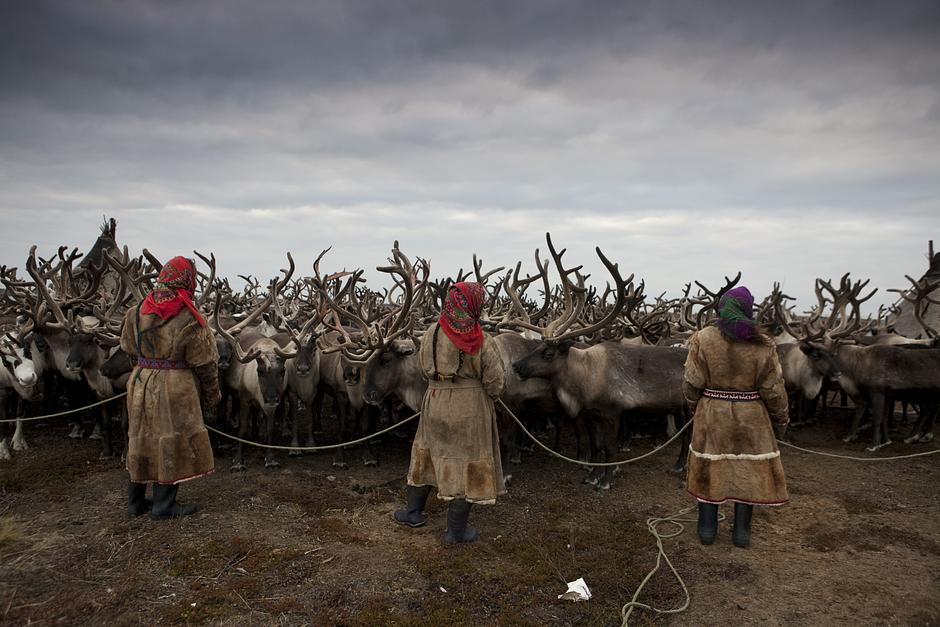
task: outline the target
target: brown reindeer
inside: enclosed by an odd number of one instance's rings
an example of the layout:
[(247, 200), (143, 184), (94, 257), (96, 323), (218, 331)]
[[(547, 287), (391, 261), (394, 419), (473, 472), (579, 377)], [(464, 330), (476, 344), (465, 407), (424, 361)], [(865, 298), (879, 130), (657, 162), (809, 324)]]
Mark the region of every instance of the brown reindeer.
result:
[[(585, 325), (575, 325), (585, 301), (584, 277), (579, 274), (580, 267), (565, 269), (562, 262), (563, 251), (557, 253), (547, 233), (547, 243), (563, 286), (564, 310), (544, 330), (544, 339), (529, 355), (513, 363), (513, 369), (523, 379), (535, 377), (549, 380), (568, 416), (572, 418), (587, 417), (592, 442), (592, 461), (613, 461), (621, 416), (675, 413), (685, 418), (688, 412), (680, 389), (686, 350), (647, 346), (628, 346), (609, 341), (589, 346), (575, 345), (577, 339), (594, 334), (615, 320), (629, 299), (637, 294), (631, 276), (625, 280), (621, 277), (617, 265), (610, 262), (598, 247), (596, 252), (613, 279), (615, 300), (607, 312), (599, 319)], [(609, 489), (613, 482), (613, 467), (593, 469), (586, 481), (600, 489)], [(680, 454), (676, 466), (681, 467), (684, 456)]]

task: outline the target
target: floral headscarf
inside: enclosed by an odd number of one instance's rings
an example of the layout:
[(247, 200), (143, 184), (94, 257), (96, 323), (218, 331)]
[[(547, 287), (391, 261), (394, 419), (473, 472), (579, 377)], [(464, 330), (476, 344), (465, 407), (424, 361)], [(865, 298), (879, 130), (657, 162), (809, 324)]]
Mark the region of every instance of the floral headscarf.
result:
[(193, 303), (193, 296), (196, 286), (196, 273), (193, 263), (184, 257), (179, 256), (173, 258), (166, 263), (161, 270), (154, 288), (141, 305), (140, 314), (155, 314), (164, 320), (174, 317), (185, 308), (189, 309), (196, 320), (202, 327), (207, 323)]
[(439, 318), (439, 326), (458, 349), (467, 354), (476, 354), (483, 345), (484, 338), (482, 329), (480, 325), (480, 318), (485, 297), (485, 291), (481, 283), (471, 282), (461, 282), (451, 285), (441, 314)]
[(719, 312), (718, 327), (725, 336), (736, 341), (751, 341), (757, 333), (755, 323), (753, 319), (753, 311), (754, 299), (748, 288), (742, 286), (730, 290), (723, 295), (719, 301)]

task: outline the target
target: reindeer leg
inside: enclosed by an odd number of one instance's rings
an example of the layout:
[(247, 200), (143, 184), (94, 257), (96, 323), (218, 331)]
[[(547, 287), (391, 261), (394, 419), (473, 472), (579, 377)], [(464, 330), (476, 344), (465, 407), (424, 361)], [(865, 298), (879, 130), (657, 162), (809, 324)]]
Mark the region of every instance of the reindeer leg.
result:
[[(575, 434), (577, 451), (576, 452), (576, 458), (580, 461), (593, 461), (593, 445), (591, 441), (590, 426), (589, 422), (587, 422), (583, 412), (579, 412), (574, 418), (572, 422)], [(586, 457), (582, 447), (582, 435), (587, 431), (589, 450)], [(584, 466), (583, 469), (590, 471), (590, 467)]]
[(322, 428), (321, 423), (324, 397), (325, 393), (323, 388), (318, 386), (317, 390), (314, 397), (311, 409), (311, 422), (313, 433), (322, 433)]
[(11, 440), (12, 447), (14, 451), (24, 451), (30, 449), (23, 434), (23, 421), (17, 419), (14, 434)]
[[(30, 449), (25, 439), (23, 426), (24, 424), (22, 420), (17, 420), (14, 433), (11, 442), (14, 451), (24, 451)], [(25, 415), (26, 404), (21, 397), (16, 397), (17, 409), (16, 414), (18, 418)]]
[[(678, 456), (670, 471), (675, 474), (682, 474), (686, 469), (688, 454), (691, 438), (691, 430), (686, 430), (680, 439), (680, 444)], [(689, 421), (688, 408), (684, 408), (676, 412), (676, 416), (677, 420), (676, 427), (680, 429)]]
[[(296, 416), (291, 414), (288, 410), (281, 413), (281, 418), (280, 422), (281, 426), (281, 438), (296, 437), (296, 433), (293, 427)], [(285, 402), (286, 395), (282, 394), (281, 405)]]
[(629, 423), (628, 416), (624, 413), (618, 418), (618, 434), (616, 438), (616, 444), (618, 452), (629, 452), (631, 449), (631, 442), (634, 434)]
[[(8, 428), (7, 423), (0, 422), (0, 461), (12, 460), (11, 452), (6, 439), (6, 435)], [(8, 400), (6, 394), (0, 391), (0, 420), (6, 420), (8, 416)]]
[(933, 431), (937, 416), (940, 411), (940, 398), (934, 398), (924, 405), (925, 414), (918, 442), (923, 443), (928, 443), (932, 441), (934, 436)]
[[(288, 409), (287, 414), (291, 424), (291, 446), (296, 447), (300, 447), (299, 438), (299, 424), (297, 416), (298, 412), (298, 399), (295, 393), (289, 392), (287, 396)], [(304, 453), (293, 450), (289, 452), (289, 457), (299, 457)]]
[(102, 450), (99, 456), (100, 460), (110, 460), (114, 458), (114, 453), (111, 438), (111, 414), (110, 403), (100, 406), (100, 419), (102, 426)]
[[(274, 411), (262, 412), (264, 417), (266, 430), (265, 435), (265, 443), (269, 445), (274, 444), (278, 420), (283, 423), (285, 399), (283, 397), (278, 404)], [(281, 467), (276, 458), (274, 449), (265, 449), (264, 466), (269, 469), (275, 469)]]
[[(249, 432), (250, 420), (248, 403), (240, 404), (237, 415), (238, 425), (238, 436), (243, 439), (247, 439)], [(244, 457), (244, 446), (240, 441), (236, 446), (236, 453), (232, 464), (229, 470), (236, 471), (245, 471), (246, 467)]]
[(920, 402), (918, 416), (907, 438), (904, 439), (904, 443), (909, 444), (921, 442), (922, 443), (930, 442), (933, 438), (933, 428), (938, 409), (938, 404), (936, 399), (931, 399)]
[(885, 392), (878, 390), (873, 390), (870, 394), (872, 421), (873, 430), (872, 445), (865, 450), (872, 452), (891, 444), (885, 432)]
[[(376, 433), (378, 424), (378, 414), (375, 412), (380, 408), (367, 405), (360, 410), (359, 419), (355, 423), (362, 424), (363, 419), (365, 423), (364, 433)], [(379, 459), (375, 454), (375, 449), (372, 445), (372, 440), (366, 440), (362, 445), (362, 463), (366, 466), (379, 466)]]
[[(559, 419), (554, 419), (555, 433), (554, 443), (553, 446), (554, 450), (559, 451), (561, 450), (561, 435), (563, 418)], [(578, 455), (580, 452), (578, 450)]]
[[(340, 441), (345, 442), (349, 440), (350, 424), (349, 426), (351, 409), (349, 406), (348, 401), (341, 398), (344, 393), (340, 392), (334, 396), (334, 407), (340, 423)], [(332, 467), (347, 469), (348, 465), (345, 459), (345, 448), (335, 449)]]
[(511, 416), (506, 415), (504, 410), (498, 407), (496, 409), (500, 440), (506, 450), (506, 457), (509, 464), (521, 464), (521, 454), (517, 442), (517, 436), (520, 431), (515, 421)]
[[(929, 404), (921, 403), (917, 418), (908, 435), (908, 436), (903, 439), (904, 444), (911, 444), (919, 441), (921, 434), (921, 430), (924, 425), (926, 417), (926, 412), (930, 410)], [(904, 404), (906, 409), (907, 402), (905, 402)]]
[(855, 407), (852, 424), (849, 433), (843, 439), (843, 443), (849, 443), (855, 441), (858, 437), (862, 419), (865, 413), (867, 406), (867, 404), (862, 397), (853, 398), (853, 401)]
[[(617, 448), (617, 441), (620, 424), (620, 418), (605, 418), (600, 421), (602, 430), (601, 440), (604, 462), (612, 462), (614, 457), (614, 452)], [(616, 466), (608, 466), (601, 469), (599, 481), (597, 485), (597, 489), (602, 490), (608, 490), (612, 487), (614, 475), (620, 468)]]
[[(590, 462), (596, 462), (601, 461), (600, 456), (601, 440), (600, 429), (598, 425), (598, 417), (592, 416), (587, 422), (590, 447)], [(602, 473), (601, 467), (590, 467), (590, 471), (588, 476), (584, 481), (585, 484), (596, 486), (600, 480), (600, 476)]]
[[(305, 408), (306, 410), (304, 423), (305, 437), (305, 447), (315, 447), (316, 444), (314, 436), (313, 413), (313, 409), (309, 404)], [(309, 451), (312, 454), (317, 452), (315, 451)]]

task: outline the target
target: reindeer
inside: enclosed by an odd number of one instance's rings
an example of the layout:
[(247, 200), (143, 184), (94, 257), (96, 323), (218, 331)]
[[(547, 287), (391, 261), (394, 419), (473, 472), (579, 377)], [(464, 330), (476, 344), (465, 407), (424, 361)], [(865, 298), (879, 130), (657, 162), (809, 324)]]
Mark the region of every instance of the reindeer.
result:
[[(107, 358), (107, 351), (99, 345), (95, 334), (98, 320), (91, 316), (74, 316), (80, 306), (94, 308), (92, 299), (98, 287), (97, 273), (85, 268), (89, 276), (84, 293), (73, 294), (70, 287), (75, 284), (71, 269), (73, 262), (80, 256), (75, 249), (66, 258), (63, 247), (59, 249), (60, 264), (48, 271), (46, 263), (41, 269), (35, 255), (36, 247), (32, 246), (26, 265), (27, 271), (32, 278), (38, 293), (55, 319), (55, 323), (47, 321), (45, 313), (39, 310), (32, 314), (32, 330), (42, 335), (49, 349), (48, 353), (54, 366), (68, 381), (84, 381), (98, 400), (109, 399), (115, 394), (109, 379), (101, 375), (99, 368)], [(113, 455), (110, 433), (112, 408), (108, 403), (100, 407), (94, 430), (90, 437), (102, 440), (101, 459), (111, 459)], [(74, 421), (70, 437), (81, 437), (81, 422)], [(60, 299), (53, 297), (46, 282), (51, 281)], [(48, 365), (48, 361), (44, 359), (43, 368)], [(56, 273), (60, 278), (55, 281)]]
[[(284, 381), (283, 397), (287, 405), (288, 418), (291, 425), (291, 446), (300, 447), (299, 432), (298, 406), (301, 401), (308, 409), (314, 407), (320, 382), (321, 357), (317, 347), (317, 341), (323, 330), (318, 328), (326, 312), (323, 306), (305, 322), (299, 332), (296, 332), (297, 318), (289, 320), (285, 314), (279, 300), (275, 298), (273, 302), (277, 316), (283, 324), (284, 332), (274, 336), (276, 341), (283, 339), (288, 340), (281, 345), (289, 344), (296, 348), (296, 356), (286, 362)], [(314, 446), (312, 419), (305, 424), (305, 446), (310, 447)], [(289, 456), (300, 456), (300, 451), (290, 451)]]
[[(10, 413), (9, 409), (13, 407), (13, 413), (20, 416), (22, 404), (33, 399), (38, 378), (34, 365), (30, 357), (29, 345), (15, 332), (6, 332), (0, 338), (0, 391), (0, 420), (8, 420)], [(28, 446), (23, 433), (23, 424), (21, 420), (17, 420), (11, 443), (13, 450), (20, 451), (27, 450)], [(10, 449), (6, 440), (7, 423), (3, 421), (0, 425), (0, 460), (7, 460), (11, 458)]]
[[(886, 411), (899, 396), (920, 403), (925, 421), (932, 423), (936, 412), (937, 396), (940, 392), (940, 350), (922, 346), (888, 345), (863, 346), (846, 343), (862, 326), (859, 306), (872, 297), (877, 290), (862, 298), (859, 294), (869, 281), (852, 283), (847, 274), (842, 277), (840, 288), (835, 290), (828, 281), (817, 280), (817, 296), (819, 303), (806, 322), (801, 323), (800, 348), (810, 359), (813, 365), (822, 375), (835, 381), (852, 399), (856, 407), (851, 429), (844, 441), (856, 439), (862, 416), (867, 408), (871, 412), (873, 429), (872, 442), (868, 450), (873, 451), (890, 444), (886, 423)], [(833, 312), (823, 325), (819, 323), (823, 309), (827, 303), (832, 303)], [(821, 289), (827, 290), (831, 298), (822, 295)], [(851, 313), (845, 313), (848, 306), (852, 308)], [(915, 431), (923, 425), (915, 425)]]
[[(373, 364), (378, 361), (388, 365), (396, 349), (404, 355), (414, 351), (402, 351), (399, 339), (410, 334), (413, 328), (412, 311), (417, 294), (420, 299), (424, 297), (430, 269), (429, 263), (420, 259), (414, 264), (401, 252), (397, 240), (393, 247), (389, 265), (376, 268), (392, 276), (396, 290), (401, 289), (401, 302), (391, 303), (392, 291), (379, 306), (367, 307), (355, 287), (361, 280), (361, 270), (353, 271), (338, 295), (332, 295), (326, 285), (336, 276), (323, 279), (320, 275), (318, 263), (325, 251), (319, 256), (314, 268), (316, 276), (314, 284), (320, 293), (321, 300), (332, 310), (331, 332), (322, 338), (321, 375), (321, 389), (333, 396), (344, 438), (350, 434), (352, 425), (361, 425), (367, 418), (369, 430), (373, 430), (378, 417), (377, 413), (387, 393), (378, 394), (374, 385), (374, 375), (368, 374), (376, 368)], [(365, 465), (378, 464), (370, 442), (363, 448)], [(334, 459), (334, 465), (345, 467), (344, 453), (341, 448)], [(343, 321), (349, 321), (354, 329), (344, 328)], [(345, 296), (348, 306), (339, 303)], [(420, 281), (415, 278), (419, 272), (423, 275)]]
[[(650, 413), (661, 415), (674, 413), (686, 418), (687, 410), (681, 391), (682, 374), (686, 353), (685, 349), (639, 346), (624, 346), (617, 342), (604, 342), (588, 347), (574, 346), (577, 338), (594, 334), (615, 320), (629, 298), (636, 298), (636, 288), (632, 285), (633, 275), (623, 280), (616, 264), (611, 263), (598, 247), (594, 249), (615, 282), (615, 303), (601, 319), (582, 327), (569, 330), (578, 318), (585, 301), (584, 277), (579, 274), (580, 266), (566, 270), (561, 262), (564, 251), (556, 252), (548, 233), (548, 246), (561, 279), (565, 303), (563, 312), (544, 331), (544, 340), (527, 356), (515, 362), (512, 369), (523, 379), (536, 377), (549, 380), (569, 417), (590, 416), (592, 461), (612, 461), (621, 416), (625, 413), (632, 416)], [(612, 486), (614, 472), (612, 467), (593, 469), (585, 482), (605, 491)], [(681, 454), (675, 468), (681, 468), (685, 456)], [(577, 279), (577, 285), (570, 278), (573, 273)]]
[[(296, 351), (286, 351), (273, 339), (247, 329), (248, 325), (264, 313), (276, 298), (280, 289), (290, 280), (295, 268), (292, 256), (288, 252), (289, 270), (282, 270), (286, 278), (280, 281), (273, 281), (267, 298), (244, 320), (237, 325), (226, 329), (219, 324), (219, 314), (223, 301), (228, 297), (219, 294), (211, 321), (216, 332), (231, 344), (236, 359), (226, 373), (225, 385), (237, 394), (239, 409), (239, 437), (244, 438), (248, 437), (251, 412), (260, 412), (265, 421), (264, 439), (266, 444), (273, 444), (275, 429), (275, 415), (281, 400), (287, 361), (296, 357)], [(239, 443), (231, 470), (245, 470), (243, 444)], [(265, 455), (265, 468), (278, 468), (279, 464), (272, 449), (267, 449)]]

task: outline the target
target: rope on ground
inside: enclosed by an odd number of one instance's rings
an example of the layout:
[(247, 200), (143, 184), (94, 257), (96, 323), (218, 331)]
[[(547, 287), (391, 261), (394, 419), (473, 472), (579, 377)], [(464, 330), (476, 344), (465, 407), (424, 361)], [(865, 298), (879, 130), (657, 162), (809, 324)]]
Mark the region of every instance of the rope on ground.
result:
[(0, 423), (24, 422), (35, 421), (58, 417), (79, 412), (105, 404), (112, 401), (127, 396), (127, 391), (85, 406), (51, 414), (29, 417), (6, 419), (0, 419)]
[(528, 437), (546, 451), (558, 458), (568, 462), (583, 466), (594, 467), (606, 467), (619, 466), (636, 462), (651, 456), (665, 448), (678, 438), (692, 423), (691, 419), (685, 424), (668, 440), (663, 444), (656, 448), (644, 454), (625, 460), (614, 462), (586, 462), (570, 458), (563, 455), (554, 450), (543, 443), (527, 429), (523, 423), (501, 399), (496, 399), (499, 403), (509, 414)]
[(935, 449), (928, 451), (896, 456), (874, 457), (864, 457), (844, 455), (803, 448), (779, 439), (776, 441), (780, 444), (805, 453), (842, 459), (867, 462), (876, 461), (887, 461), (907, 459), (932, 455), (940, 453), (940, 449)]
[[(658, 552), (654, 568), (647, 574), (638, 587), (631, 600), (621, 608), (621, 627), (626, 627), (633, 612), (637, 608), (649, 610), (661, 614), (676, 614), (685, 611), (690, 604), (690, 594), (684, 581), (665, 552), (662, 540), (675, 537), (684, 532), (685, 527), (682, 522), (695, 522), (695, 519), (679, 517), (694, 510), (697, 506), (690, 506), (671, 515), (663, 517), (650, 517), (646, 521), (648, 531), (655, 538)], [(659, 570), (664, 560), (682, 588), (685, 599), (681, 606), (669, 609), (661, 609), (637, 601), (645, 586)], [(662, 524), (672, 524), (677, 527), (672, 533), (661, 532), (657, 527)]]
[(240, 438), (236, 436), (226, 433), (206, 424), (206, 429), (217, 434), (240, 443), (266, 449), (297, 451), (318, 451), (342, 448), (362, 443), (396, 429), (421, 415), (419, 411), (411, 416), (402, 420), (391, 426), (377, 432), (352, 441), (329, 445), (300, 447), (264, 444)]

